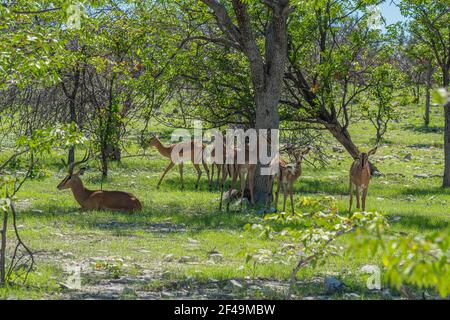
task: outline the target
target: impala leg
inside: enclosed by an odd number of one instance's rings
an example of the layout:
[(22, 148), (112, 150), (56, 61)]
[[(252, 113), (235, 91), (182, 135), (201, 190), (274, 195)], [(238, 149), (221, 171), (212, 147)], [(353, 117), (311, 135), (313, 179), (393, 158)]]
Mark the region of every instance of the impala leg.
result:
[(360, 201), (360, 187), (358, 186), (356, 186), (356, 197), (357, 205), (357, 209), (360, 209), (361, 208)]
[(246, 183), (245, 175), (243, 173), (239, 173), (240, 181), (240, 187), (241, 195), (240, 208), (242, 212), (243, 206), (243, 201), (245, 189)]
[(202, 163), (206, 173), (208, 181), (209, 186), (209, 190), (213, 189), (212, 188), (212, 177), (210, 177), (210, 174), (209, 169), (207, 164), (203, 159)]
[(283, 212), (287, 211), (286, 210), (287, 193), (288, 189), (287, 191), (287, 187), (283, 182), (282, 184), (283, 193), (284, 197), (283, 208)]
[(184, 187), (183, 172), (183, 164), (182, 161), (179, 165), (179, 169), (181, 184), (181, 188), (183, 191)]
[[(223, 165), (217, 164), (217, 182), (216, 184), (218, 187), (219, 183), (219, 179)], [(225, 169), (222, 170), (224, 170), (225, 178), (226, 176)]]
[(157, 189), (159, 189), (161, 183), (164, 177), (167, 173), (167, 172), (173, 168), (175, 164), (172, 161), (167, 167), (163, 173), (157, 185)]
[(281, 183), (281, 179), (277, 179), (277, 187), (275, 201), (275, 209), (276, 213), (278, 209), (279, 191), (280, 192)]
[(353, 185), (354, 184), (350, 183), (349, 190), (349, 214), (351, 214), (352, 205), (353, 201)]
[[(229, 191), (228, 193), (230, 197), (231, 193), (231, 189), (232, 191), (235, 187), (235, 183), (236, 185), (237, 178), (239, 174), (239, 170), (236, 168), (234, 168), (232, 172), (232, 180), (229, 187)], [(228, 201), (227, 204), (227, 213), (229, 210), (229, 206), (231, 201)]]
[(290, 202), (291, 202), (292, 213), (295, 213), (294, 205), (293, 192), (293, 184), (290, 184), (289, 187)]
[(195, 189), (198, 189), (199, 185), (200, 177), (201, 179), (202, 172), (199, 165), (197, 164), (193, 164), (194, 167), (197, 173), (197, 180), (195, 185)]
[(248, 180), (250, 195), (250, 201), (252, 205), (255, 205), (254, 196), (254, 170), (253, 168), (249, 168), (248, 173), (248, 177), (247, 175)]
[(220, 207), (220, 211), (222, 211), (223, 201), (224, 186), (227, 175), (226, 177), (226, 171), (224, 166), (224, 169), (222, 173), (222, 178), (220, 187), (221, 189)]
[(365, 207), (366, 199), (368, 188), (363, 188), (362, 193), (362, 211), (365, 212)]
[(273, 177), (271, 176), (269, 176), (268, 181), (269, 186), (270, 186), (268, 194), (266, 195), (265, 204), (266, 209), (271, 201), (271, 198), (270, 198), (273, 191)]

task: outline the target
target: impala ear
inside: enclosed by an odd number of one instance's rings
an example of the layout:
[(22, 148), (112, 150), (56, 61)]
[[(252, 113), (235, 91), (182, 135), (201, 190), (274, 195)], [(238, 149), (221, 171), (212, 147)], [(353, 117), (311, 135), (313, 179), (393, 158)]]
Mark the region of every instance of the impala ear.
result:
[(79, 175), (83, 175), (85, 173), (86, 169), (84, 166), (82, 169), (81, 167), (77, 174)]
[(378, 147), (377, 146), (375, 147), (368, 152), (368, 156), (374, 155), (376, 152)]

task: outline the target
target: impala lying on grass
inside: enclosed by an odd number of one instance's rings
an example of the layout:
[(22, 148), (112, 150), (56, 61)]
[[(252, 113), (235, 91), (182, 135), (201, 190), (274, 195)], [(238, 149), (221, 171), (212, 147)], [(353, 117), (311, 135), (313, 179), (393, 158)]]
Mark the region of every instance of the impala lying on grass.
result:
[(361, 209), (360, 202), (360, 192), (362, 192), (362, 210), (365, 211), (365, 205), (367, 193), (371, 175), (369, 161), (368, 163), (368, 158), (372, 155), (376, 153), (377, 147), (375, 147), (367, 153), (360, 153), (359, 157), (353, 161), (350, 170), (349, 174), (350, 178), (349, 189), (349, 212), (351, 212), (352, 205), (353, 201), (353, 189), (357, 190), (356, 191), (357, 209)]
[(69, 170), (68, 174), (57, 187), (60, 190), (71, 189), (76, 200), (84, 210), (104, 210), (123, 211), (130, 212), (142, 210), (142, 206), (139, 200), (132, 194), (120, 191), (89, 190), (85, 188), (80, 178), (80, 176), (84, 174), (86, 168), (80, 168), (78, 172), (73, 173), (75, 166), (83, 163), (88, 160), (87, 154), (82, 161), (76, 162), (69, 165)]

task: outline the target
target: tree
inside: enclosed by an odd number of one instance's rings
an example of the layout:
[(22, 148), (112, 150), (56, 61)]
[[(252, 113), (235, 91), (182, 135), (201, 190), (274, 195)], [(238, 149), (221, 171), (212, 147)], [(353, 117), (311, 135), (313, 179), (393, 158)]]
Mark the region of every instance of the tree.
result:
[(403, 92), (404, 77), (398, 75), (398, 70), (392, 64), (386, 63), (381, 65), (373, 70), (372, 83), (369, 90), (366, 101), (362, 105), (363, 113), (364, 117), (370, 121), (376, 130), (376, 144), (378, 145), (381, 141), (383, 136), (386, 132), (390, 122), (398, 119), (399, 114), (398, 110), (398, 106), (406, 105), (408, 100), (407, 98), (407, 94)]
[[(450, 84), (450, 5), (448, 2), (435, 0), (403, 0), (400, 4), (400, 8), (403, 14), (411, 19), (409, 23), (409, 30), (422, 44), (428, 47), (433, 56), (433, 63), (440, 72), (441, 84), (443, 88), (448, 89)], [(450, 187), (450, 102), (446, 102), (444, 106), (445, 127), (444, 134), (444, 151), (445, 159), (444, 168), (443, 187)]]
[[(287, 53), (287, 19), (291, 11), (290, 0), (269, 0), (246, 2), (242, 0), (232, 0), (230, 5), (227, 1), (211, 0), (200, 0), (210, 9), (223, 36), (213, 41), (228, 45), (243, 53), (248, 60), (253, 87), (255, 106), (255, 129), (279, 129), (279, 117), (278, 108), (282, 90), (282, 81), (284, 73)], [(265, 18), (263, 36), (263, 49), (257, 39), (256, 22), (252, 20), (252, 12), (262, 4), (265, 6), (267, 14)], [(260, 175), (257, 171), (255, 182), (255, 200), (262, 204), (269, 190), (268, 177)], [(206, 38), (211, 35), (205, 34)]]
[(431, 93), (433, 82), (434, 69), (432, 61), (433, 60), (433, 56), (429, 48), (425, 45), (413, 35), (409, 34), (409, 38), (402, 29), (402, 33), (395, 34), (395, 36), (397, 51), (396, 61), (399, 66), (399, 70), (406, 75), (404, 80), (408, 87), (411, 87), (414, 95), (414, 102), (418, 104), (420, 103), (420, 90), (423, 86), (425, 89), (425, 102), (424, 125), (427, 129), (430, 123)]
[(379, 44), (388, 40), (382, 37), (379, 30), (370, 28), (369, 24), (371, 16), (369, 5), (377, 1), (326, 1), (310, 1), (294, 12), (289, 25), (289, 64), (284, 78), (285, 86), (285, 92), (282, 102), (287, 114), (286, 121), (304, 122), (325, 127), (345, 148), (354, 159), (359, 156), (359, 150), (351, 138), (348, 129), (351, 123), (352, 108), (360, 103), (372, 84), (371, 79), (373, 69), (380, 63), (377, 57), (382, 49)]
[[(372, 83), (373, 70), (379, 65), (389, 61), (389, 56), (382, 61), (376, 58), (385, 47), (381, 48), (380, 44), (391, 40), (392, 35), (382, 36), (379, 30), (371, 29), (369, 24), (372, 13), (368, 5), (377, 1), (319, 1), (303, 3), (291, 10), (288, 26), (288, 35), (287, 68), (285, 68), (279, 120), (291, 128), (305, 128), (326, 129), (343, 145), (352, 157), (359, 156), (359, 148), (353, 143), (348, 129), (352, 122), (351, 116), (353, 108), (362, 102)], [(192, 57), (179, 68), (182, 79), (186, 80), (183, 90), (189, 90), (190, 99), (183, 99), (183, 113), (169, 114), (183, 120), (195, 116), (205, 120), (213, 126), (223, 126), (228, 118), (233, 124), (253, 126), (256, 116), (256, 106), (251, 101), (254, 94), (253, 88), (246, 90), (250, 81), (251, 68), (248, 62), (242, 59), (242, 53), (220, 38), (207, 20), (197, 18), (197, 22), (190, 14), (183, 23), (194, 31), (188, 38), (196, 43), (195, 47), (186, 45), (187, 55)], [(250, 12), (255, 28), (255, 36), (261, 44), (265, 38), (265, 24), (266, 12), (264, 6), (254, 6)], [(202, 30), (200, 36), (194, 32), (198, 29)]]

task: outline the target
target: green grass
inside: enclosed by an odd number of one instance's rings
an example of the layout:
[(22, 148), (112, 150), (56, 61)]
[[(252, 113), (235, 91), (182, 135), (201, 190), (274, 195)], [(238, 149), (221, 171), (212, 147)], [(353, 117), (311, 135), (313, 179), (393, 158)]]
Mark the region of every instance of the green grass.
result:
[[(144, 209), (141, 213), (82, 212), (69, 191), (59, 191), (55, 188), (66, 172), (56, 164), (60, 161), (56, 155), (44, 160), (49, 177), (32, 180), (26, 184), (18, 196), (19, 223), (24, 241), (36, 252), (37, 266), (26, 285), (0, 288), (0, 298), (36, 299), (83, 298), (87, 297), (112, 298), (171, 298), (183, 296), (217, 298), (231, 297), (246, 298), (283, 298), (282, 290), (293, 264), (260, 264), (255, 267), (245, 263), (246, 254), (255, 250), (276, 246), (272, 241), (259, 238), (255, 233), (244, 231), (244, 225), (257, 221), (261, 216), (252, 211), (224, 213), (218, 211), (218, 191), (207, 191), (206, 177), (202, 179), (199, 192), (194, 190), (195, 175), (191, 165), (185, 165), (185, 191), (180, 191), (178, 170), (174, 169), (167, 175), (160, 190), (156, 190), (156, 182), (168, 162), (151, 149), (148, 158), (126, 158), (122, 164), (113, 166), (110, 176), (103, 184), (103, 189), (118, 189), (132, 192), (141, 199)], [(440, 177), (421, 179), (413, 176), (422, 173), (437, 175), (443, 172), (442, 125), (440, 113), (433, 116), (432, 130), (425, 130), (421, 125), (421, 111), (405, 109), (401, 123), (393, 123), (373, 160), (384, 176), (372, 179), (367, 202), (367, 211), (380, 211), (390, 217), (400, 217), (392, 224), (394, 229), (408, 234), (450, 231), (448, 207), (450, 203), (450, 190), (442, 190)], [(379, 299), (385, 296), (366, 290), (365, 285), (366, 275), (361, 274), (360, 267), (366, 264), (380, 264), (379, 257), (367, 255), (357, 256), (344, 250), (340, 257), (328, 257), (326, 265), (316, 268), (306, 268), (299, 273), (299, 280), (303, 282), (297, 291), (299, 297), (325, 295), (321, 278), (330, 275), (338, 277), (349, 287), (348, 292), (357, 292), (362, 299)], [(332, 195), (336, 198), (341, 210), (347, 210), (348, 169), (352, 161), (346, 153), (333, 153), (331, 147), (338, 144), (330, 139), (329, 164), (321, 169), (305, 165), (303, 176), (295, 187), (295, 197)], [(352, 137), (363, 150), (373, 146), (374, 129), (367, 122), (351, 128)], [(65, 266), (81, 265), (82, 290), (68, 290), (59, 284), (66, 281)], [(92, 167), (83, 179), (88, 188), (100, 188), (99, 172)], [(249, 283), (242, 288), (230, 286), (230, 279), (237, 279), (242, 283)], [(218, 251), (224, 259), (215, 261), (208, 256), (211, 251)], [(404, 156), (412, 153), (412, 160), (406, 163)], [(338, 240), (345, 245), (349, 237)], [(332, 298), (346, 298), (343, 294)]]

